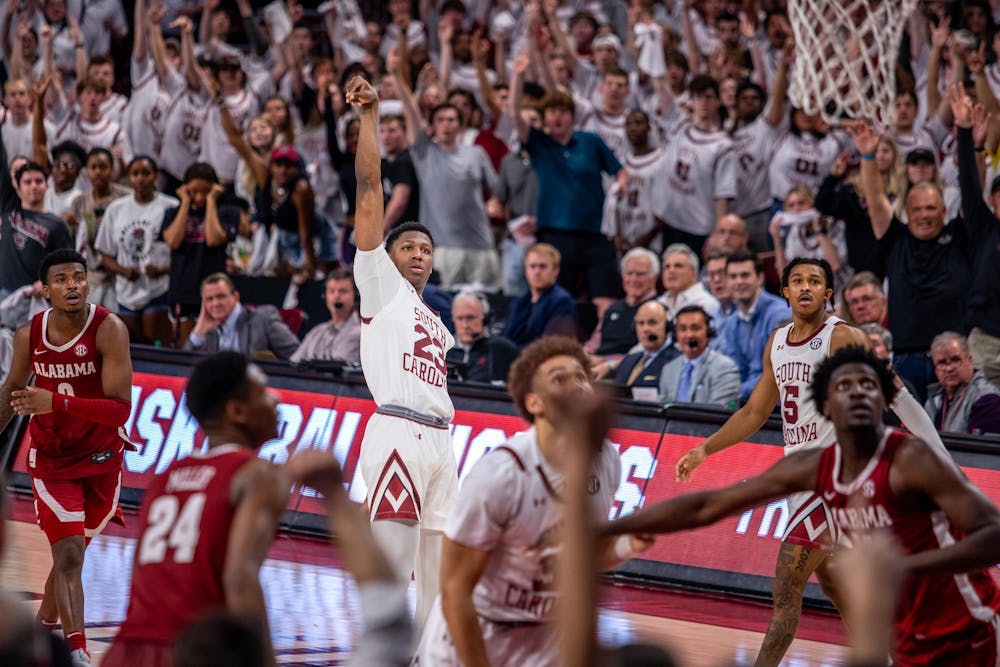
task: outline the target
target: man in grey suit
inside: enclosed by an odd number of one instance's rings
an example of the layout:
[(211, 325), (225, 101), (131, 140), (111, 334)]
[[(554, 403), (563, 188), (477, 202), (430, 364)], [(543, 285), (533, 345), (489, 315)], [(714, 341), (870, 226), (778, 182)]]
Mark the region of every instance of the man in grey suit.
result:
[(708, 314), (701, 306), (689, 305), (679, 310), (675, 319), (675, 336), (682, 355), (665, 365), (661, 372), (659, 383), (659, 400), (665, 403), (676, 402), (708, 403), (734, 408), (738, 405), (740, 379), (738, 367), (729, 357), (708, 348), (709, 338), (714, 335)]
[(206, 277), (201, 284), (201, 310), (195, 326), (183, 349), (211, 353), (226, 350), (236, 351), (252, 357), (266, 358), (270, 355), (288, 361), (301, 342), (281, 319), (278, 310), (272, 306), (265, 306), (255, 309), (244, 307), (240, 302), (240, 297), (229, 277), (223, 273), (215, 273)]

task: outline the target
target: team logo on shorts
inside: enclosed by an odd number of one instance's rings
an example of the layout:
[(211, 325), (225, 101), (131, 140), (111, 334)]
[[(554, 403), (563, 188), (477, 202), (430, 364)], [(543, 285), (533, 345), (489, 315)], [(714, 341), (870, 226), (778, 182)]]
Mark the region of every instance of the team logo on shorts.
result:
[(409, 471), (397, 451), (393, 450), (386, 463), (373, 490), (371, 505), (372, 511), (371, 520), (397, 520), (420, 521), (420, 497)]
[(74, 351), (77, 356), (82, 357), (86, 356), (88, 352), (87, 346), (83, 344), (79, 344), (75, 346)]
[(865, 498), (874, 498), (876, 491), (875, 484), (871, 479), (866, 480), (862, 486), (862, 492)]
[(810, 348), (813, 350), (818, 350), (822, 346), (823, 342), (822, 338), (815, 338), (810, 343)]
[(586, 480), (586, 489), (589, 495), (594, 495), (600, 490), (601, 486), (599, 478), (595, 475), (590, 475)]

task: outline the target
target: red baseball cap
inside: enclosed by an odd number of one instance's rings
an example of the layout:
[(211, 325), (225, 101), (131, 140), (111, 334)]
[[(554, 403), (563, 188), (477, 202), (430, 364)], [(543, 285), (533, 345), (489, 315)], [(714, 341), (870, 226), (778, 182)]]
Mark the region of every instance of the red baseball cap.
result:
[(273, 148), (270, 158), (272, 162), (280, 160), (285, 160), (297, 163), (302, 160), (293, 145), (283, 145)]

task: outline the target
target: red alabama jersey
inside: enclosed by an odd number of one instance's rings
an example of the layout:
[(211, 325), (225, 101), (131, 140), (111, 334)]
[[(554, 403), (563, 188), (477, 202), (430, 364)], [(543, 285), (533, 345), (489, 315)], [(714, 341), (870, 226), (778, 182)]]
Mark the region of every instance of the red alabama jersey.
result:
[[(34, 476), (43, 479), (75, 479), (109, 472), (112, 468), (120, 466), (128, 439), (122, 427), (109, 426), (63, 413), (49, 413), (32, 416), (29, 427), (31, 443), (28, 453), (28, 468)], [(78, 335), (63, 345), (55, 346), (48, 340), (47, 329), (51, 308), (35, 315), (30, 324), (30, 361), (36, 387), (53, 392), (57, 401), (59, 394), (84, 398), (106, 398), (102, 381), (102, 357), (97, 348), (97, 332), (109, 313), (108, 309), (88, 303), (89, 312), (86, 323)]]
[[(868, 464), (854, 480), (847, 484), (838, 481), (841, 473), (841, 453), (839, 443), (828, 447), (821, 455), (816, 490), (823, 495), (841, 535), (854, 539), (873, 529), (890, 528), (906, 553), (916, 553), (947, 547), (962, 539), (962, 534), (951, 525), (946, 515), (928, 499), (918, 503), (913, 498), (904, 500), (897, 496), (890, 486), (889, 474), (897, 450), (910, 434), (889, 428)], [(908, 577), (902, 586), (895, 625), (899, 653), (906, 656), (908, 641), (920, 642), (971, 630), (984, 623), (992, 622), (1000, 605), (1000, 591), (986, 570), (960, 574), (921, 574)]]
[(223, 445), (173, 463), (165, 473), (156, 477), (145, 495), (140, 516), (142, 531), (137, 543), (128, 610), (118, 636), (119, 640), (170, 644), (188, 623), (214, 608), (224, 608), (226, 603), (223, 580), (230, 530), (235, 510), (230, 499), (232, 479), (245, 464), (256, 456), (255, 450), (235, 445)]

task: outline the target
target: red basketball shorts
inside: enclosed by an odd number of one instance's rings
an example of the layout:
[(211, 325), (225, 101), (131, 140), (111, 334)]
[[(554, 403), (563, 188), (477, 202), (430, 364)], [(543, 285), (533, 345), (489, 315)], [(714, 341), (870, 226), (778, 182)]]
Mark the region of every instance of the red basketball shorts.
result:
[(123, 524), (121, 512), (118, 504), (121, 485), (121, 470), (116, 470), (108, 473), (71, 480), (46, 480), (31, 478), (38, 525), (52, 544), (67, 537), (82, 536), (89, 540), (101, 532), (112, 518)]

